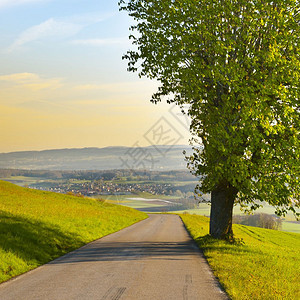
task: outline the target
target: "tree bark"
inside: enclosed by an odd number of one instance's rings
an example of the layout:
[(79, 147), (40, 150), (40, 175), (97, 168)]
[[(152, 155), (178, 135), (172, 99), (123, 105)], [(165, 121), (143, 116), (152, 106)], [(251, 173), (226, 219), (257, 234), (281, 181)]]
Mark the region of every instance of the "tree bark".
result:
[(237, 189), (232, 186), (227, 182), (219, 184), (212, 192), (211, 195), (211, 203), (210, 226), (210, 235), (215, 238), (220, 239), (227, 239), (233, 237), (232, 224), (232, 217), (234, 201), (237, 195)]

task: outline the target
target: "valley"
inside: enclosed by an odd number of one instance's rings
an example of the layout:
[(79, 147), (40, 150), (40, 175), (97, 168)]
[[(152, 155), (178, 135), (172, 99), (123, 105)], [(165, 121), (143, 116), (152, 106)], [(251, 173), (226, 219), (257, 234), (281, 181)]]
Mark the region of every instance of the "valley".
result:
[[(137, 209), (144, 212), (150, 212), (163, 213), (167, 212), (180, 213), (187, 213), (205, 216), (210, 216), (210, 195), (203, 195), (199, 198), (195, 199), (194, 194), (194, 189), (198, 182), (195, 177), (186, 170), (160, 171), (134, 170), (78, 170), (74, 171), (44, 170), (24, 170), (0, 169), (0, 180), (8, 181), (17, 185), (37, 190), (47, 191), (71, 195), (83, 198), (86, 197), (104, 200), (109, 203), (125, 206)], [(276, 221), (280, 221), (279, 229), (290, 232), (300, 233), (300, 222), (296, 220), (292, 213), (288, 213), (284, 218), (278, 219), (274, 214), (274, 208), (266, 203), (263, 203), (263, 207), (258, 209), (254, 214), (263, 214), (267, 217), (271, 217)], [(244, 215), (238, 204), (234, 208), (234, 223)], [(247, 226), (252, 223), (246, 223)]]

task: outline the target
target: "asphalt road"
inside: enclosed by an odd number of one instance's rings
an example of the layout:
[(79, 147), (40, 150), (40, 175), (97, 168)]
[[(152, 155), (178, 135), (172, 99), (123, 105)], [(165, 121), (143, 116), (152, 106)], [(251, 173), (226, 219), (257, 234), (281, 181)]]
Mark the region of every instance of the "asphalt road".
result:
[(88, 299), (107, 300), (127, 299), (132, 300), (162, 300), (193, 299), (197, 300), (222, 299), (227, 299), (226, 295), (222, 292), (206, 261), (186, 231), (182, 222), (178, 216), (172, 215), (150, 215), (148, 219), (96, 241), (32, 271), (0, 285), (0, 300), (41, 300), (45, 299), (54, 300)]

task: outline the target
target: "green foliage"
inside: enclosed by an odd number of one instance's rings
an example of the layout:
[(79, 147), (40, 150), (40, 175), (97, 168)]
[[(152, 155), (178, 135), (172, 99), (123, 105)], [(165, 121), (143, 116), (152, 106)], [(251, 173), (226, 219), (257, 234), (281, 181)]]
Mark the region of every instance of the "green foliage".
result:
[(99, 201), (54, 193), (37, 191), (19, 187), (0, 180), (0, 282), (7, 280), (12, 277), (18, 275), (56, 258), (81, 246), (87, 243), (121, 229), (145, 218), (145, 214), (126, 207), (108, 204), (103, 201)]
[(185, 215), (181, 215), (181, 217), (191, 235), (198, 245), (203, 251), (214, 273), (217, 277), (226, 291), (233, 300), (238, 299), (255, 299), (257, 300), (288, 299), (292, 300), (300, 298), (298, 275), (300, 267), (299, 250), (300, 252), (300, 234), (288, 233), (272, 230), (246, 226), (242, 225), (234, 225), (235, 237), (235, 243), (231, 243), (215, 239), (208, 235), (209, 219), (203, 216)]
[(300, 30), (299, 21), (299, 1), (295, 0), (272, 1), (222, 0), (208, 0), (204, 1), (180, 0), (153, 1), (149, 0), (123, 0), (119, 2), (121, 10), (127, 11), (136, 22), (131, 28), (133, 32), (130, 37), (137, 50), (128, 52), (124, 58), (129, 60), (128, 71), (138, 71), (139, 75), (158, 80), (160, 84), (158, 91), (152, 96), (152, 101), (157, 102), (168, 96), (167, 101), (189, 106), (188, 113), (192, 120), (191, 131), (194, 137), (194, 154), (189, 157), (189, 166), (195, 175), (202, 177), (199, 192), (211, 192), (220, 184), (236, 188), (239, 202), (253, 209), (257, 208), (255, 200), (265, 201), (276, 207), (277, 215), (285, 214), (289, 210), (296, 213), (295, 208), (300, 206), (300, 146), (299, 85), (300, 77), (299, 42)]

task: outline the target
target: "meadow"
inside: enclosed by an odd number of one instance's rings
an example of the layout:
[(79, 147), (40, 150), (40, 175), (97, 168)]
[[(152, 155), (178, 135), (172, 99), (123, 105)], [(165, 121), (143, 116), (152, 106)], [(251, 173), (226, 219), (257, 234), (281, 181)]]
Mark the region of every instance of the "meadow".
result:
[(84, 245), (85, 244), (128, 226), (141, 220), (147, 218), (146, 214), (127, 207), (114, 205), (101, 200), (90, 199), (42, 191), (31, 190), (6, 182), (0, 181), (0, 282), (6, 281), (10, 278), (35, 268)]
[[(176, 210), (179, 209), (175, 206), (171, 206), (166, 203), (162, 202), (150, 202), (138, 200), (131, 200), (132, 196), (130, 195), (111, 195), (103, 197), (110, 203), (118, 204), (133, 208), (135, 209), (142, 210), (149, 212), (169, 212), (179, 214), (183, 214), (185, 213), (198, 215), (210, 217), (210, 204), (206, 203), (201, 203), (197, 205), (197, 208), (192, 209)], [(279, 230), (283, 231), (296, 233), (300, 233), (300, 221), (297, 221), (292, 213), (288, 213), (282, 220), (282, 226)], [(158, 199), (176, 201), (176, 197), (172, 196), (160, 195), (152, 195), (148, 193), (140, 193), (140, 194), (133, 196), (137, 198), (143, 197), (150, 200), (154, 198)], [(255, 213), (263, 213), (271, 215), (274, 215), (274, 208), (266, 203), (264, 203), (264, 207), (258, 209)], [(240, 209), (238, 205), (234, 207), (234, 215), (244, 215)]]
[(191, 235), (203, 252), (215, 275), (219, 280), (231, 299), (251, 299), (262, 300), (289, 299), (291, 300), (300, 299), (299, 279), (300, 263), (300, 234), (284, 232), (241, 225), (232, 225), (237, 242), (231, 243), (214, 239), (208, 235), (209, 229), (209, 219), (206, 217), (186, 214), (182, 214), (181, 217)]
[[(289, 232), (298, 233), (300, 234), (300, 221), (296, 221), (296, 219), (294, 215), (290, 212), (289, 211), (285, 217), (281, 217), (282, 221), (282, 226), (283, 227), (278, 230)], [(200, 203), (197, 208), (192, 209), (180, 210), (171, 212), (174, 213), (179, 214), (183, 214), (185, 213), (198, 215), (210, 217), (210, 204), (204, 203)], [(274, 215), (274, 207), (266, 203), (264, 203), (262, 208), (257, 209), (254, 213), (254, 214), (261, 213), (269, 214), (270, 215)], [(244, 215), (244, 213), (240, 210), (240, 206), (236, 205), (235, 207), (234, 205), (233, 215), (235, 216), (240, 215)]]

